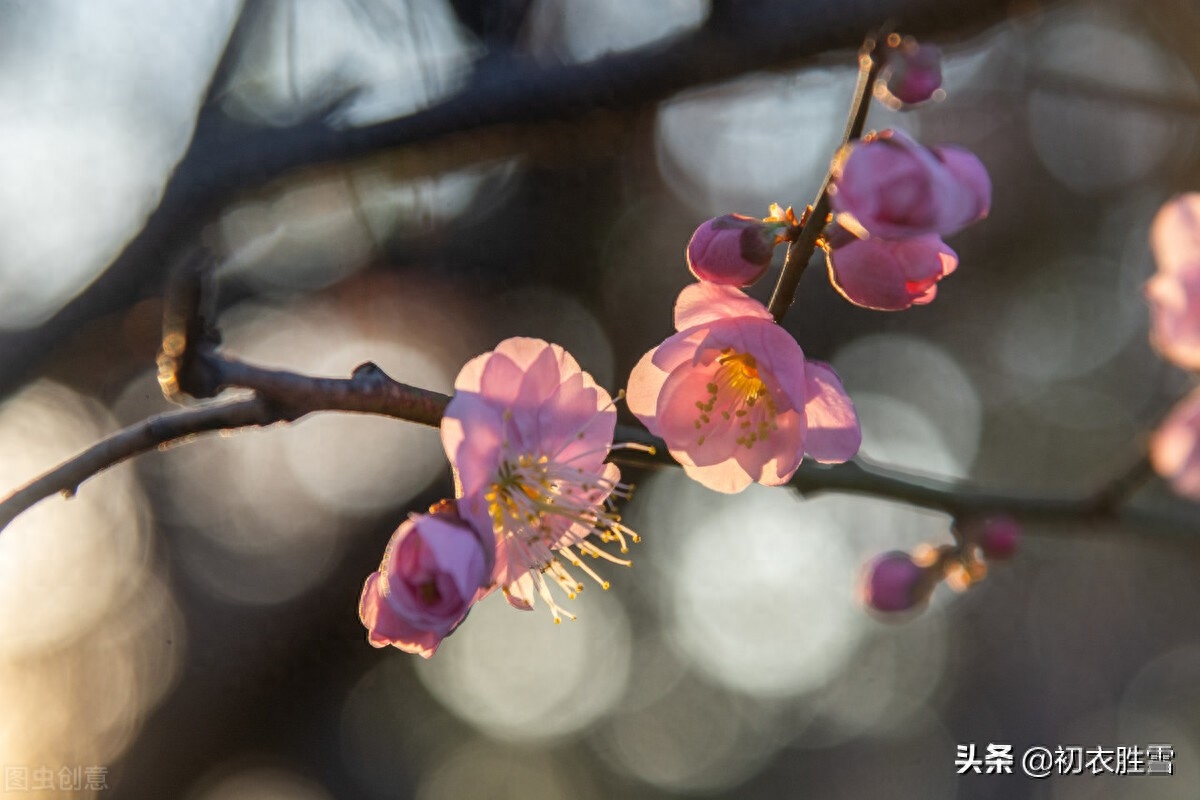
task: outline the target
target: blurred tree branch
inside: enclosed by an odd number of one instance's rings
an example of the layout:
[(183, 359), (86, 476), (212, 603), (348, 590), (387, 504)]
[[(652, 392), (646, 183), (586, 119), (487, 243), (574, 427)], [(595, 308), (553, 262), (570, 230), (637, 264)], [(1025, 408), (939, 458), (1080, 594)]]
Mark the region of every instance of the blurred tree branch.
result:
[[(446, 395), (397, 382), (370, 361), (357, 367), (349, 379), (320, 378), (255, 366), (218, 353), (220, 335), (205, 314), (205, 286), (213, 258), (198, 251), (179, 267), (168, 282), (158, 376), (166, 397), (214, 398), (227, 388), (250, 389), (250, 397), (157, 416), (121, 430), (9, 495), (0, 504), (0, 529), (41, 500), (59, 492), (71, 497), (84, 480), (141, 452), (190, 440), (202, 433), (295, 421), (311, 413), (330, 411), (377, 414), (437, 428), (450, 398)], [(1088, 494), (1072, 497), (1005, 494), (870, 465), (860, 460), (833, 466), (804, 462), (789, 484), (804, 496), (835, 490), (892, 499), (958, 516), (1003, 512), (1024, 520), (1052, 522), (1122, 520), (1128, 500), (1151, 474), (1144, 452), (1130, 467)], [(677, 467), (664, 442), (639, 427), (621, 427), (617, 439), (649, 446), (648, 450), (615, 451), (613, 458), (640, 467)], [(1142, 514), (1138, 521), (1149, 530), (1168, 530), (1169, 521)]]
[(753, 71), (791, 66), (828, 51), (857, 47), (863, 32), (890, 22), (917, 36), (965, 37), (1003, 18), (1013, 0), (794, 0), (716, 0), (709, 22), (694, 33), (663, 43), (585, 63), (545, 67), (514, 56), (487, 58), (462, 90), (429, 107), (398, 119), (353, 129), (337, 129), (328, 122), (337, 105), (319, 118), (282, 128), (257, 128), (225, 117), (217, 102), (238, 42), (260, 5), (252, 0), (246, 3), (197, 119), (191, 144), (167, 183), (159, 205), (100, 278), (40, 327), (0, 335), (0, 396), (10, 394), (68, 336), (88, 320), (126, 308), (145, 296), (159, 293), (168, 266), (188, 247), (220, 208), (238, 195), (303, 167), (347, 162), (390, 150), (404, 149), (419, 169), (445, 169), (448, 161), (479, 158), (478, 138), (500, 129), (510, 141), (523, 142), (530, 132), (568, 120), (607, 124), (612, 112), (626, 113), (651, 106), (681, 91)]

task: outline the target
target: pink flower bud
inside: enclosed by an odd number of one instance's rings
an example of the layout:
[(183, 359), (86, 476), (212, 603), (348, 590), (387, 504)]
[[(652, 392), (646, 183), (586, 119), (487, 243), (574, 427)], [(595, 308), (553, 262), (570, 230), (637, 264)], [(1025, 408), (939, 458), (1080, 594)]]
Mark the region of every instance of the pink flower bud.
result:
[(858, 142), (835, 171), (831, 200), (834, 210), (849, 223), (856, 223), (872, 236), (899, 239), (935, 234), (947, 236), (988, 215), (991, 199), (991, 183), (983, 164), (966, 150), (954, 147), (924, 148), (900, 131), (887, 130)]
[(1149, 451), (1151, 463), (1157, 473), (1169, 481), (1176, 493), (1194, 500), (1200, 500), (1200, 390), (1196, 390), (1179, 402), (1152, 436)]
[(873, 237), (865, 240), (854, 239), (829, 251), (827, 257), (831, 281), (836, 289), (853, 304), (868, 308), (893, 311), (931, 302), (937, 293), (937, 282), (957, 268), (957, 255), (935, 234), (910, 239), (892, 240)]
[(1015, 519), (1004, 515), (985, 518), (979, 525), (977, 542), (985, 557), (994, 560), (1004, 560), (1009, 558), (1016, 552), (1021, 536), (1020, 526)]
[(758, 280), (767, 270), (780, 234), (787, 223), (763, 221), (734, 213), (708, 220), (697, 229), (689, 242), (686, 252), (689, 269), (698, 279), (719, 284), (747, 286)]
[(884, 82), (889, 93), (903, 104), (914, 104), (928, 100), (941, 85), (942, 81), (940, 49), (931, 45), (921, 45), (911, 37), (905, 37), (889, 50)]
[(390, 646), (428, 658), (433, 655), (440, 643), (465, 617), (479, 590), (489, 579), (488, 552), (482, 539), (450, 509), (444, 509), (435, 513), (412, 516), (399, 526), (388, 544), (379, 570), (367, 578), (360, 602), (359, 617), (368, 630), (368, 641), (375, 647)]
[(891, 551), (878, 556), (867, 565), (862, 590), (864, 602), (874, 610), (887, 613), (910, 611), (927, 600), (934, 584), (925, 568), (915, 563), (909, 554), (901, 551)]

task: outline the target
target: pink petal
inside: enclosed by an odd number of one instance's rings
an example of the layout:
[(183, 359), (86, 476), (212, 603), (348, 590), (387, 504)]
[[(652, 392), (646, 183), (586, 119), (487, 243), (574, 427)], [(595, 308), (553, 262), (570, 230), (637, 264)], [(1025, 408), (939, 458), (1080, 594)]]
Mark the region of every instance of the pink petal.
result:
[(763, 319), (772, 319), (768, 311), (763, 305), (735, 287), (705, 282), (699, 282), (685, 287), (678, 297), (675, 308), (675, 327), (680, 332), (717, 320), (738, 317), (755, 317)]
[(685, 453), (690, 463), (698, 465), (712, 465), (723, 461), (730, 457), (739, 446), (735, 441), (741, 434), (732, 421), (723, 420), (718, 410), (708, 414), (709, 422), (704, 423), (697, 403), (705, 403), (711, 396), (707, 390), (714, 377), (716, 369), (681, 365), (668, 378), (659, 397), (657, 413), (661, 434), (673, 454)]
[(453, 523), (433, 517), (424, 520), (421, 527), (421, 537), (427, 550), (431, 553), (439, 568), (450, 576), (461, 598), (471, 598), (487, 579), (484, 553), (480, 542), (488, 542), (493, 549), (495, 545), (493, 536), (480, 537), (465, 525)]
[(460, 481), (463, 493), (472, 494), (491, 483), (499, 463), (502, 446), (505, 436), (503, 416), (500, 411), (477, 394), (458, 391), (448, 405), (441, 421), (440, 430), (443, 447)]
[(535, 589), (533, 577), (529, 571), (525, 569), (519, 578), (505, 586), (505, 597), (510, 606), (520, 610), (532, 610), (534, 606), (534, 597)]
[(1196, 390), (1178, 403), (1151, 438), (1149, 451), (1152, 464), (1157, 472), (1169, 481), (1176, 492), (1191, 499), (1200, 500), (1200, 390)]
[(776, 430), (772, 431), (767, 439), (757, 442), (750, 448), (741, 447), (736, 451), (735, 458), (750, 477), (756, 482), (766, 485), (777, 486), (788, 482), (804, 457), (807, 422), (804, 415), (796, 411), (789, 411), (776, 416)]
[(990, 211), (992, 194), (992, 184), (986, 168), (977, 156), (964, 148), (953, 146), (940, 146), (932, 149), (947, 171), (953, 176), (961, 190), (961, 199), (953, 203), (959, 207), (945, 218), (954, 220), (949, 225), (954, 229), (947, 229), (945, 225), (939, 232), (943, 235), (949, 235), (966, 226), (987, 216)]
[(631, 372), (627, 388), (626, 403), (630, 411), (655, 435), (660, 435), (656, 419), (658, 399), (668, 375), (681, 364), (693, 359), (699, 344), (708, 335), (705, 329), (696, 329), (673, 335), (656, 348), (646, 353)]
[(588, 374), (580, 372), (570, 377), (540, 406), (536, 415), (541, 446), (546, 455), (561, 463), (569, 463), (581, 469), (596, 469), (607, 455), (613, 439), (616, 420), (616, 408), (607, 392), (597, 386)]
[(809, 398), (805, 411), (808, 426), (805, 447), (806, 453), (820, 463), (840, 463), (853, 458), (857, 453), (861, 444), (861, 430), (855, 409), (835, 372), (827, 364), (809, 360), (807, 367)]
[(379, 572), (374, 572), (366, 580), (360, 601), (359, 612), (360, 619), (368, 631), (368, 640), (371, 645), (378, 648), (392, 645), (406, 652), (418, 654), (425, 658), (431, 657), (435, 652), (443, 636), (432, 631), (415, 629), (388, 606), (384, 591), (385, 584)]
[(741, 492), (753, 482), (752, 478), (738, 462), (736, 458), (731, 458), (721, 463), (705, 466), (697, 466), (681, 462), (684, 470), (688, 476), (702, 485), (714, 491), (729, 494)]

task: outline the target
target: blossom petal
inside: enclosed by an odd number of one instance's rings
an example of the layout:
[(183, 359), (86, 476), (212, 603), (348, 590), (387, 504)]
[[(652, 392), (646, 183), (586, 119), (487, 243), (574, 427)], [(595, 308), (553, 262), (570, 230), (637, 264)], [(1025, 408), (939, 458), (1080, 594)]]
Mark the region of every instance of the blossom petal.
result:
[(711, 396), (707, 389), (713, 382), (715, 370), (681, 366), (668, 377), (659, 396), (657, 416), (662, 436), (674, 456), (681, 451), (686, 453), (689, 461), (695, 465), (713, 465), (727, 460), (739, 446), (735, 441), (738, 434), (733, 421), (723, 419), (718, 412), (706, 413), (696, 406), (706, 402)]
[(370, 575), (365, 583), (359, 606), (359, 618), (368, 630), (368, 641), (374, 647), (380, 648), (391, 645), (406, 652), (417, 654), (425, 658), (431, 657), (436, 651), (443, 636), (436, 632), (414, 628), (388, 608), (385, 593), (386, 582), (378, 571)]
[(698, 345), (707, 337), (707, 330), (695, 329), (674, 334), (656, 348), (644, 354), (632, 371), (627, 385), (626, 404), (630, 411), (655, 435), (660, 435), (656, 419), (658, 399), (668, 375), (679, 366), (694, 359)]
[(702, 485), (714, 491), (729, 494), (741, 492), (753, 482), (752, 478), (734, 457), (717, 464), (703, 466), (681, 463), (685, 472), (688, 476)]
[(716, 284), (707, 282), (700, 282), (684, 287), (675, 304), (675, 327), (680, 332), (717, 320), (738, 317), (753, 317), (761, 319), (772, 319), (771, 315), (763, 305), (733, 286)]
[(535, 584), (531, 573), (526, 569), (520, 577), (506, 585), (504, 595), (510, 606), (520, 610), (532, 610), (534, 606)]
[(861, 445), (861, 429), (853, 404), (833, 369), (821, 362), (809, 361), (807, 368), (809, 398), (804, 410), (807, 420), (807, 432), (804, 446), (806, 453), (821, 463), (840, 463), (855, 457)]

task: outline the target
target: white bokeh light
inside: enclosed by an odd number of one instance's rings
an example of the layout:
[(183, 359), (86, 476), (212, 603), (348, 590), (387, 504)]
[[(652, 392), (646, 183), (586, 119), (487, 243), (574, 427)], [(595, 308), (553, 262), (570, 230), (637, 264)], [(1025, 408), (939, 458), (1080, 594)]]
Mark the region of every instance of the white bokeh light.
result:
[(609, 0), (599, 3), (588, 0), (538, 0), (530, 13), (526, 26), (528, 48), (538, 57), (570, 62), (581, 62), (646, 45), (697, 28), (708, 16), (710, 0), (659, 0), (651, 4), (637, 0)]
[(142, 224), (157, 202), (167, 177), (189, 142), (197, 109), (240, 4), (232, 0), (213, 0), (184, 4), (142, 2), (138, 0), (45, 0), (30, 5), (23, 21), (32, 35), (5, 38), (5, 68), (0, 74), (0, 146), (7, 155), (0, 164), (0, 218), (6, 222), (0, 241), (0, 329), (38, 325), (93, 280)]
[[(582, 730), (611, 709), (621, 696), (628, 678), (631, 642), (629, 624), (619, 599), (592, 584), (564, 607), (579, 618), (555, 625), (543, 603), (525, 613), (509, 607), (498, 592), (475, 606), (466, 622), (440, 647), (435, 660), (415, 664), (419, 679), (441, 703), (485, 733), (509, 741), (531, 741), (557, 738)], [(630, 574), (612, 576), (617, 588)]]
[(1175, 116), (1090, 98), (1086, 94), (1038, 89), (1048, 76), (1068, 83), (1073, 80), (1086, 84), (1099, 80), (1115, 88), (1173, 97), (1197, 97), (1197, 86), (1184, 67), (1129, 20), (1091, 10), (1069, 9), (1043, 18), (1043, 26), (1029, 46), (1034, 55), (1030, 79), (1033, 90), (1029, 98), (1029, 127), (1034, 150), (1048, 171), (1069, 188), (1080, 193), (1118, 189), (1146, 178), (1163, 160), (1180, 151), (1182, 131)]

